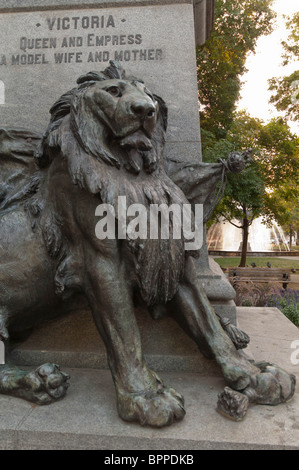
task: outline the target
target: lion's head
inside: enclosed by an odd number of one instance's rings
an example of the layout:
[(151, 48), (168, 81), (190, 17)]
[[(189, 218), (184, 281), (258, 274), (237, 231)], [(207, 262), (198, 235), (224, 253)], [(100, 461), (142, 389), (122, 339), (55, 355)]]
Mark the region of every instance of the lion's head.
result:
[[(86, 152), (99, 160), (117, 167), (124, 166), (127, 170), (137, 174), (143, 169), (149, 174), (157, 168), (164, 142), (164, 135), (166, 130), (167, 110), (163, 100), (149, 91), (141, 80), (131, 77), (126, 78), (124, 71), (119, 63), (111, 61), (110, 66), (103, 72), (90, 72), (77, 79), (78, 87), (63, 95), (50, 110), (52, 117), (46, 136), (48, 143), (55, 141), (56, 135), (52, 133), (59, 127), (63, 118), (69, 114), (72, 130), (79, 144)], [(37, 161), (40, 166), (44, 166), (50, 160), (45, 156), (44, 148), (37, 153)]]

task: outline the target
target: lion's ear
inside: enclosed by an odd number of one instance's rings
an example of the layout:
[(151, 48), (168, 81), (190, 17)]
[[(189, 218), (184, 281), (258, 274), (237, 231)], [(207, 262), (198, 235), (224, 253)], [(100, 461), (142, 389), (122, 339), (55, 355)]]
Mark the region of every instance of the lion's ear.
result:
[(109, 79), (125, 79), (125, 71), (122, 66), (119, 62), (114, 60), (111, 60), (109, 61), (110, 65), (105, 69), (104, 73), (107, 77)]
[(102, 81), (106, 79), (103, 75), (102, 73), (94, 72), (96, 71), (92, 71), (80, 76), (77, 80), (77, 84), (80, 85), (89, 82), (93, 82)]
[(120, 63), (114, 60), (110, 60), (110, 65), (102, 72), (91, 71), (81, 76), (77, 80), (78, 85), (86, 84), (89, 82), (94, 82), (101, 81), (109, 79), (125, 79), (125, 71)]
[(157, 122), (151, 141), (153, 146), (151, 150), (145, 153), (143, 158), (145, 171), (150, 173), (160, 166), (163, 166), (163, 152), (165, 143), (165, 139), (167, 127), (167, 120), (168, 112), (167, 107), (163, 99), (156, 95), (152, 95), (158, 104), (158, 117)]

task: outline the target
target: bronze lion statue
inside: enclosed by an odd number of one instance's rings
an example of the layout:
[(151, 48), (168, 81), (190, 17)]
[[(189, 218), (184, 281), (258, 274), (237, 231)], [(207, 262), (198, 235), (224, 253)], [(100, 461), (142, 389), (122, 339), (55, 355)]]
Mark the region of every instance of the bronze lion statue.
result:
[[(239, 344), (234, 334), (228, 335), (212, 307), (198, 279), (194, 261), (196, 253), (185, 251), (184, 237), (173, 237), (173, 221), (169, 220), (169, 238), (143, 239), (124, 237), (99, 239), (94, 231), (97, 223), (96, 209), (101, 204), (109, 204), (116, 209), (119, 196), (126, 196), (127, 204), (142, 204), (148, 212), (151, 204), (190, 205), (191, 198), (166, 173), (163, 162), (163, 152), (167, 123), (167, 108), (163, 100), (149, 91), (141, 80), (126, 75), (118, 63), (113, 62), (102, 72), (91, 72), (79, 78), (76, 87), (62, 96), (52, 107), (50, 124), (43, 136), (23, 129), (0, 129), (0, 339), (5, 341), (43, 321), (62, 313), (65, 300), (81, 294), (87, 299), (96, 325), (107, 349), (108, 361), (115, 385), (118, 411), (122, 419), (161, 428), (183, 418), (185, 414), (183, 397), (173, 389), (166, 386), (156, 373), (148, 368), (143, 357), (139, 331), (135, 319), (133, 298), (135, 291), (152, 314), (162, 305), (194, 340), (203, 354), (214, 359), (220, 366), (228, 386), (223, 410), (227, 410), (229, 390), (240, 392), (244, 399), (257, 403), (277, 404), (290, 399), (294, 393), (295, 378), (272, 364), (252, 364), (239, 352), (240, 340), (247, 344), (246, 335), (238, 332)], [(30, 373), (4, 365), (0, 370), (0, 393), (12, 394), (44, 405), (65, 396), (69, 377), (52, 364), (46, 364)], [(218, 179), (224, 165), (220, 163), (210, 167), (212, 179)], [(198, 180), (192, 184), (200, 187)]]

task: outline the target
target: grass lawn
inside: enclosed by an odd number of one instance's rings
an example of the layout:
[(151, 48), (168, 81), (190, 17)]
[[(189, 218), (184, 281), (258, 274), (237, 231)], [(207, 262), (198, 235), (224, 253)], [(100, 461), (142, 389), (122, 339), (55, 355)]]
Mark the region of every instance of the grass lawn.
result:
[[(271, 262), (271, 267), (276, 268), (293, 268), (299, 271), (299, 260), (295, 260), (290, 257), (290, 259), (284, 259), (273, 257), (247, 257), (246, 265), (251, 266), (251, 263), (255, 263), (257, 267), (267, 267), (267, 262)], [(228, 267), (238, 267), (240, 263), (240, 257), (214, 257), (215, 261), (223, 268)]]

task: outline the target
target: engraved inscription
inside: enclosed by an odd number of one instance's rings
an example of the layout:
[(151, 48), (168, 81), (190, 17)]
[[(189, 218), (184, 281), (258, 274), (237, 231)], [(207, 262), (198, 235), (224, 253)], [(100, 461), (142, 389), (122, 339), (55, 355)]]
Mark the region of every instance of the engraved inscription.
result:
[(61, 30), (67, 30), (72, 28), (77, 29), (81, 28), (86, 29), (92, 28), (93, 29), (115, 27), (114, 17), (110, 14), (107, 19), (104, 15), (100, 16), (91, 16), (75, 17), (69, 17), (57, 18), (55, 17), (51, 19), (47, 17), (47, 23), (50, 31), (54, 29)]
[[(40, 66), (49, 64), (57, 66), (62, 64), (107, 62), (112, 59), (120, 62), (141, 61), (162, 61), (165, 55), (161, 46), (153, 47), (152, 41), (147, 45), (148, 38), (139, 31), (130, 31), (124, 32), (124, 23), (127, 23), (125, 18), (118, 19), (115, 14), (97, 15), (82, 14), (77, 16), (50, 16), (44, 19), (44, 23), (36, 23), (30, 27), (31, 35), (26, 35), (25, 28), (22, 35), (17, 41), (16, 50), (10, 54), (0, 51), (0, 67), (36, 66)], [(38, 33), (34, 38), (32, 33), (33, 27)]]

